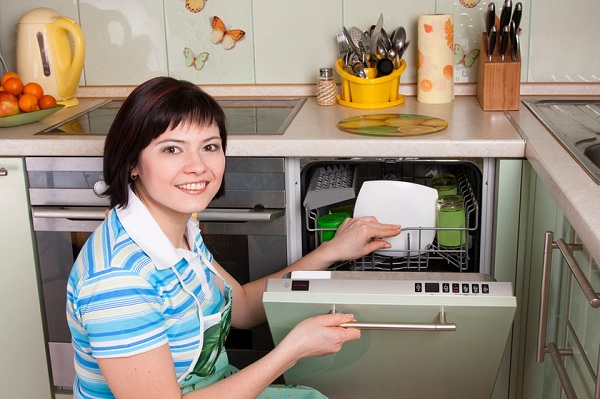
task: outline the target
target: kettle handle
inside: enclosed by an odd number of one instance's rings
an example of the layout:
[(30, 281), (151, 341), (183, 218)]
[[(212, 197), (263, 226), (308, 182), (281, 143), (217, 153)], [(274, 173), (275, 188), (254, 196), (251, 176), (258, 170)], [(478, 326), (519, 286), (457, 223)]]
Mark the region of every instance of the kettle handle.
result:
[[(82, 30), (79, 26), (73, 19), (66, 17), (59, 17), (46, 27), (55, 63), (58, 95), (65, 99), (73, 97), (78, 87), (85, 56), (85, 43)], [(72, 48), (67, 32), (71, 35), (73, 42)]]

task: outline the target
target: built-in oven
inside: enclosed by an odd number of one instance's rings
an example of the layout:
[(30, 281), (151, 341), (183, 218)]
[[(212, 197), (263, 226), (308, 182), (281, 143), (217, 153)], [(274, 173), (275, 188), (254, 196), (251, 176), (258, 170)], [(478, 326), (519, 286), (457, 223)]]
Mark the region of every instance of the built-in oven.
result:
[[(26, 162), (29, 185), (29, 192), (37, 252), (38, 267), (42, 288), (43, 316), (53, 383), (57, 390), (71, 390), (74, 376), (73, 351), (65, 313), (67, 280), (75, 259), (86, 240), (102, 221), (108, 209), (108, 199), (99, 195), (102, 178), (102, 159), (95, 157), (27, 157)], [(285, 160), (281, 158), (228, 158), (225, 175), (225, 194), (212, 202), (206, 210), (197, 214), (204, 240), (220, 264), (242, 283), (275, 272), (287, 263)], [(241, 367), (261, 356), (274, 346), (266, 324), (250, 330), (232, 330), (227, 342), (227, 348), (231, 363)]]

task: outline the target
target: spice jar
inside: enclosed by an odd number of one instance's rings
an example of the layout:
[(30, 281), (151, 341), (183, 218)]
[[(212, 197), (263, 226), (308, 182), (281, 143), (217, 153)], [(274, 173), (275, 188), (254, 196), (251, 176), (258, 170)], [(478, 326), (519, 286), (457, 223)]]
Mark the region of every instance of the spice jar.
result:
[(337, 91), (337, 87), (335, 82), (333, 79), (333, 68), (320, 68), (320, 72), (316, 90), (317, 104), (322, 106), (335, 105), (337, 101), (336, 99)]
[(438, 197), (442, 197), (450, 195), (458, 195), (456, 178), (453, 174), (447, 173), (442, 174), (436, 175), (432, 178), (432, 187), (438, 191)]
[(443, 247), (459, 247), (466, 244), (466, 237), (467, 233), (465, 229), (466, 223), (466, 217), (464, 207), (464, 198), (460, 195), (451, 195), (438, 198), (437, 203), (437, 228), (446, 228), (449, 230), (441, 229), (437, 230), (437, 240), (439, 245)]

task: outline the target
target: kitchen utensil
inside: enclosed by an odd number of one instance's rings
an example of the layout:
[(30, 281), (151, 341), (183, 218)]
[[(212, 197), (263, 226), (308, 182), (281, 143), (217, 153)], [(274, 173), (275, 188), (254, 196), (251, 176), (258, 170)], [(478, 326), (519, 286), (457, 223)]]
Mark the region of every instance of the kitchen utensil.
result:
[(390, 50), (392, 48), (392, 44), (390, 39), (387, 33), (383, 27), (381, 30), (380, 42), (381, 42), (383, 47), (386, 51), (386, 52)]
[(504, 28), (508, 26), (511, 18), (512, 8), (512, 1), (510, 0), (505, 0), (501, 13), (500, 20), (500, 32), (503, 32)]
[(490, 34), (487, 37), (487, 50), (488, 60), (491, 61), (492, 59), (496, 44), (497, 36), (497, 31), (496, 26), (492, 26), (490, 30)]
[(512, 21), (516, 22), (515, 23), (515, 30), (517, 34), (519, 29), (522, 16), (522, 3), (520, 2), (516, 2), (512, 17)]
[(340, 130), (350, 133), (373, 136), (408, 136), (428, 134), (440, 131), (446, 128), (449, 124), (445, 120), (429, 116), (413, 114), (373, 114), (369, 115), (354, 116), (340, 121), (337, 125)]
[(351, 27), (349, 31), (352, 40), (358, 49), (359, 50), (359, 54), (358, 54), (361, 61), (364, 65), (367, 65), (366, 60), (366, 52), (365, 48), (363, 44), (363, 38), (364, 34), (363, 33), (359, 28), (355, 27)]
[(438, 194), (436, 189), (422, 185), (408, 182), (385, 180), (364, 181), (357, 197), (354, 212), (354, 217), (367, 216), (375, 216), (379, 222), (402, 225), (402, 231), (400, 235), (384, 239), (393, 246), (389, 248), (385, 248), (376, 252), (383, 255), (405, 257), (403, 256), (415, 255), (426, 250), (431, 244), (435, 236), (436, 216), (436, 210)]
[(402, 59), (404, 53), (410, 44), (410, 40), (407, 40), (402, 47), (398, 52), (397, 57), (400, 59)]
[(511, 49), (511, 59), (514, 63), (517, 60), (519, 48), (519, 39), (518, 30), (517, 32), (515, 21), (511, 21), (510, 33)]
[(381, 13), (377, 23), (372, 29), (370, 33), (371, 40), (370, 44), (371, 56), (371, 66), (375, 67), (377, 58), (378, 60), (377, 51), (377, 47), (383, 25), (383, 14)]
[[(346, 38), (347, 42), (348, 42), (353, 53), (360, 59), (360, 51), (358, 47), (354, 42), (350, 34), (346, 28), (342, 26), (342, 31)], [(365, 67), (369, 66), (365, 64), (364, 67)]]
[(505, 59), (505, 54), (508, 46), (509, 38), (509, 33), (510, 29), (509, 26), (504, 26), (501, 33), (500, 44), (500, 56), (502, 61), (506, 60)]
[(490, 35), (492, 26), (495, 26), (495, 4), (496, 3), (492, 2), (488, 4), (488, 7), (486, 17), (486, 32), (488, 36)]
[(38, 82), (43, 88), (45, 93), (52, 95), (60, 102), (68, 106), (76, 105), (78, 101), (74, 96), (76, 92), (83, 67), (85, 52), (85, 45), (82, 30), (73, 19), (61, 16), (54, 10), (47, 8), (37, 8), (21, 16), (17, 28), (17, 72), (24, 82)]
[(376, 66), (377, 72), (377, 77), (381, 77), (386, 76), (392, 73), (395, 68), (394, 67), (394, 63), (391, 59), (387, 58), (387, 54), (386, 53), (386, 58), (379, 59)]

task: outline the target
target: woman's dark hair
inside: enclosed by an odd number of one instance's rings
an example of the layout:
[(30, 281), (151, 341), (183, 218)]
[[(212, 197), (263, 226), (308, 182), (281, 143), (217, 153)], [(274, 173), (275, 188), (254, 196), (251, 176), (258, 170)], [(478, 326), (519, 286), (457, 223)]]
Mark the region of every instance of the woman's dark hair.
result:
[[(110, 128), (105, 142), (103, 166), (104, 181), (109, 186), (104, 195), (110, 196), (110, 208), (128, 205), (128, 187), (131, 180), (130, 174), (133, 167), (137, 165), (140, 153), (153, 140), (170, 128), (175, 128), (181, 123), (190, 123), (204, 126), (217, 125), (224, 152), (226, 147), (226, 118), (223, 110), (216, 100), (192, 83), (168, 77), (158, 77), (147, 81), (134, 89), (124, 102), (117, 114)], [(223, 191), (223, 184), (216, 196), (220, 196)]]

